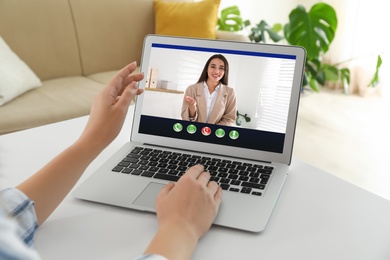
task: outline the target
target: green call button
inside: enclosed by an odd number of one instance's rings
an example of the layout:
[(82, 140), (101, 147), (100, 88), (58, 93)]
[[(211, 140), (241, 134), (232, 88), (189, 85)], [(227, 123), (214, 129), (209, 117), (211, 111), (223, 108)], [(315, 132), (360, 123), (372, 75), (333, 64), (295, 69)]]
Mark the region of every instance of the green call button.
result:
[(183, 128), (182, 124), (178, 123), (175, 123), (173, 127), (173, 130), (176, 132), (181, 132)]
[(229, 137), (234, 140), (238, 138), (239, 136), (239, 135), (238, 131), (234, 130), (233, 130), (229, 133)]
[(221, 128), (220, 128), (215, 131), (215, 135), (219, 138), (221, 138), (225, 136), (225, 131)]
[(195, 125), (191, 124), (187, 126), (187, 132), (190, 134), (194, 134), (195, 133), (197, 129)]

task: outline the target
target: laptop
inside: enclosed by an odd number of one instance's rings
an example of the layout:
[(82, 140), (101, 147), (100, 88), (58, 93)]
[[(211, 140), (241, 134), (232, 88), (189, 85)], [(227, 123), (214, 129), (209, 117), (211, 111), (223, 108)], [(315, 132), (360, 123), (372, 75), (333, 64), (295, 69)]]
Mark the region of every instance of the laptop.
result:
[[(79, 199), (149, 212), (155, 212), (155, 200), (162, 187), (171, 181), (177, 181), (190, 166), (197, 164), (203, 164), (213, 180), (220, 184), (223, 190), (223, 199), (214, 224), (231, 228), (253, 232), (260, 232), (265, 229), (289, 172), (289, 166), (291, 162), (299, 101), (305, 61), (305, 49), (297, 46), (276, 45), (152, 35), (147, 35), (144, 41), (140, 70), (145, 73), (145, 78), (138, 86), (146, 91), (136, 98), (130, 140), (95, 172), (74, 189), (73, 195)], [(205, 101), (209, 107), (209, 119), (213, 117), (214, 121), (199, 120), (201, 112), (208, 109), (199, 107), (199, 118), (191, 118), (185, 114), (187, 106), (184, 98), (192, 92), (188, 88), (199, 81), (206, 64), (215, 55), (222, 55), (229, 64), (223, 63), (224, 75), (228, 77), (228, 87), (221, 85), (213, 105)], [(200, 81), (192, 90), (199, 99), (198, 103), (205, 99), (204, 82)], [(213, 114), (216, 106), (223, 119), (228, 116), (228, 123), (216, 120)], [(229, 110), (229, 115), (224, 114), (224, 110)]]

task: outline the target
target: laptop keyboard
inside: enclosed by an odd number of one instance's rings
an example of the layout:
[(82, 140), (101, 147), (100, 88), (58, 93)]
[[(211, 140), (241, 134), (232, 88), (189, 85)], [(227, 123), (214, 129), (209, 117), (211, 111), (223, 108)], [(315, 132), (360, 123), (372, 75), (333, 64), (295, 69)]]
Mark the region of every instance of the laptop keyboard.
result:
[(145, 177), (174, 181), (178, 181), (181, 176), (192, 166), (198, 164), (204, 165), (205, 170), (209, 172), (211, 176), (211, 181), (215, 181), (220, 185), (223, 190), (234, 192), (238, 192), (258, 196), (262, 196), (271, 177), (274, 167), (265, 165), (240, 162), (241, 161), (227, 160), (203, 156), (161, 150), (141, 147), (137, 146), (120, 162), (111, 170), (114, 172), (120, 172), (126, 174), (130, 174)]

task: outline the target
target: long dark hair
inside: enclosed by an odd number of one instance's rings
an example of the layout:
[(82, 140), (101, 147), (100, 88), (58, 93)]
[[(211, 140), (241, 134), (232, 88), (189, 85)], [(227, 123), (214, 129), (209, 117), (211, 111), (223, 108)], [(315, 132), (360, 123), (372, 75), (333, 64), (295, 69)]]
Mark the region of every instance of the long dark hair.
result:
[(221, 79), (220, 82), (225, 85), (228, 85), (228, 81), (229, 65), (227, 60), (223, 55), (219, 54), (215, 54), (208, 59), (205, 65), (203, 70), (197, 83), (203, 82), (207, 80), (208, 79), (208, 75), (207, 71), (210, 63), (213, 59), (217, 58), (223, 61), (224, 63), (224, 75)]

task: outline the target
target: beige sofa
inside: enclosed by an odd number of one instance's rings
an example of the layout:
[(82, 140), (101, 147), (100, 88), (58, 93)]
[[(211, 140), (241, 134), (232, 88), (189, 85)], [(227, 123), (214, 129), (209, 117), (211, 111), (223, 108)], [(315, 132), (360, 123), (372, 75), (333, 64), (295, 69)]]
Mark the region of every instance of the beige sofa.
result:
[(117, 70), (133, 60), (139, 61), (141, 56), (143, 39), (147, 34), (154, 33), (154, 23), (153, 0), (4, 0), (0, 0), (0, 34), (9, 46), (36, 74), (42, 80), (42, 86), (25, 93), (0, 107), (0, 135), (32, 127), (85, 115), (89, 113), (92, 100), (96, 94), (114, 74)]

